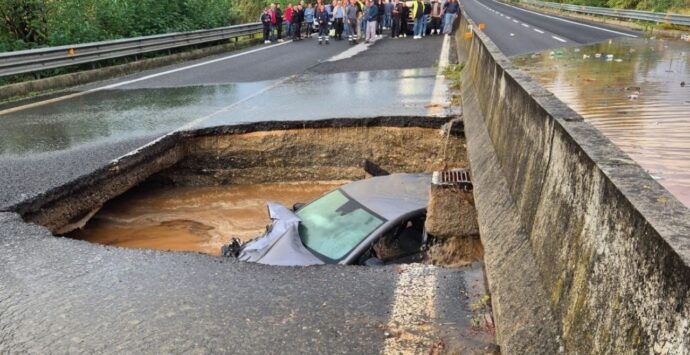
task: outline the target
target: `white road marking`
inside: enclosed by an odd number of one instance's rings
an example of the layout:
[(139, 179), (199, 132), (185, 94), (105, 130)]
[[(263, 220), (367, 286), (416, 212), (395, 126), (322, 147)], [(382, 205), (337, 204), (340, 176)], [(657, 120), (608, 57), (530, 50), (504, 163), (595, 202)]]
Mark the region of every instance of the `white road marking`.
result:
[(510, 33), (511, 38), (512, 36), (516, 36), (515, 35), (514, 33)]
[(540, 33), (540, 34), (544, 34), (544, 31), (543, 31), (539, 29), (536, 29), (535, 27), (534, 31)]
[(294, 76), (289, 76), (277, 81), (276, 82), (233, 103), (207, 115), (197, 118), (174, 130), (128, 153), (113, 160), (112, 163), (115, 163), (129, 156), (133, 156), (146, 147), (151, 146), (155, 144), (169, 136), (176, 134), (178, 132), (192, 128), (203, 121), (221, 113), (228, 112), (232, 108), (236, 106), (260, 95), (274, 88), (290, 79), (294, 78)]
[(511, 18), (512, 17), (506, 16), (506, 19), (510, 20)]
[(514, 20), (513, 21), (514, 23), (518, 23), (520, 21)]
[(436, 114), (441, 113), (442, 109), (448, 104), (448, 99), (446, 96), (446, 90), (448, 86), (445, 80), (445, 76), (443, 75), (443, 71), (449, 64), (450, 40), (450, 36), (444, 36), (440, 55), (438, 63), (438, 68), (431, 99), (431, 102), (427, 111), (431, 114)]
[(366, 43), (360, 43), (328, 59), (327, 62), (332, 62), (351, 58), (358, 54), (367, 50), (370, 45)]
[(524, 23), (522, 23), (522, 26), (528, 28), (529, 28), (529, 25), (528, 25)]
[(390, 317), (386, 327), (386, 337), (382, 354), (427, 354), (435, 342), (432, 322), (435, 317), (435, 296), (437, 281), (436, 268), (419, 264), (410, 264), (402, 266), (393, 297), (393, 305)]
[(75, 93), (50, 99), (16, 107), (0, 110), (0, 115), (11, 113), (31, 108), (45, 105), (73, 98), (99, 91), (111, 89), (138, 82), (178, 72), (211, 64), (258, 52), (286, 44), (292, 41), (285, 41), (285, 42), (258, 48), (244, 52), (190, 65), (161, 72), (126, 81), (120, 82)]
[(564, 43), (567, 42), (567, 41), (563, 39), (556, 36), (553, 36), (551, 37), (559, 41)]
[(544, 14), (528, 10), (518, 7), (504, 3), (501, 3), (496, 0), (493, 0), (494, 2), (517, 9), (518, 10), (541, 16), (560, 21), (568, 23), (582, 26), (599, 30), (603, 31), (617, 34), (634, 38), (638, 38), (638, 36), (618, 31), (608, 29), (596, 26), (581, 23), (564, 19), (557, 17)]

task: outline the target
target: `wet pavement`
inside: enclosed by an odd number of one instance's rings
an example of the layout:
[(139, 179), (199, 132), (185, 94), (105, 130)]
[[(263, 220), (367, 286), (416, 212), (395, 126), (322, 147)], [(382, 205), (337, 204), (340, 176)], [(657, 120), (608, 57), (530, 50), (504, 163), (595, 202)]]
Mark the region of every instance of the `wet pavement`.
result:
[(445, 344), (446, 349), (460, 353), (484, 353), (490, 335), (472, 328), (471, 305), (483, 295), (482, 276), (471, 268), (448, 269), (417, 265), (377, 268), (338, 266), (287, 268), (235, 262), (223, 258), (191, 253), (176, 253), (108, 247), (70, 239), (52, 237), (48, 231), (38, 226), (28, 226), (12, 214), (0, 213), (0, 347), (0, 351), (43, 353), (63, 352), (112, 353), (152, 352), (157, 353), (377, 353), (385, 351), (387, 342), (405, 336), (390, 330), (392, 308), (404, 298), (397, 292), (399, 279), (408, 274), (416, 283), (415, 291), (426, 295), (433, 312), (424, 314), (417, 320), (425, 325), (416, 336), (422, 337), (426, 344)]
[[(312, 120), (326, 117), (335, 118), (391, 117), (400, 116), (449, 116), (457, 112), (458, 108), (444, 107), (440, 110), (432, 104), (436, 101), (433, 97), (437, 70), (432, 68), (350, 72), (325, 75), (321, 74), (306, 74), (282, 83), (249, 99), (227, 107), (207, 116), (193, 124), (188, 128), (203, 128), (238, 123), (277, 120), (281, 121)], [(446, 97), (448, 91), (444, 88), (441, 99)], [(266, 104), (270, 101), (270, 109)]]
[(222, 245), (229, 244), (234, 237), (245, 242), (262, 234), (270, 223), (267, 211), (267, 202), (275, 202), (291, 208), (295, 203), (307, 203), (340, 186), (347, 181), (333, 181), (331, 182), (314, 182), (219, 186), (201, 187), (160, 187), (142, 186), (131, 190), (107, 203), (83, 228), (70, 233), (68, 237), (106, 245), (172, 251), (191, 251), (214, 255), (220, 255)]
[(230, 102), (237, 102), (272, 84), (272, 82), (257, 82), (195, 87), (118, 89), (99, 91), (48, 105), (40, 106), (2, 115), (0, 122), (0, 156), (23, 156), (40, 153), (64, 150), (96, 142), (119, 141), (149, 135), (162, 135), (190, 121), (209, 114), (224, 107)]
[[(440, 37), (425, 41), (423, 55), (411, 50), (419, 46), (414, 40), (384, 40), (353, 56), (346, 56), (338, 60), (326, 60), (352, 48), (345, 42), (334, 42), (327, 48), (308, 41), (280, 45), (238, 57), (220, 56), (167, 67), (117, 79), (76, 88), (63, 99), (44, 105), (34, 103), (29, 106), (0, 113), (0, 210), (90, 172), (156, 138), (178, 129), (247, 122), (285, 120), (302, 120), (347, 117), (406, 116), (437, 116), (452, 113), (447, 109), (433, 104), (437, 97), (446, 93), (436, 91), (435, 68), (440, 50)], [(387, 42), (396, 43), (399, 49), (396, 59), (404, 64), (394, 66), (407, 69), (384, 71), (366, 71), (381, 67), (386, 62), (357, 59), (364, 55), (376, 57), (378, 52), (392, 50)], [(246, 82), (248, 72), (254, 70), (262, 81)], [(346, 72), (359, 69), (364, 72)]]
[(584, 117), (586, 121), (594, 125), (637, 162), (683, 203), (690, 206), (690, 44), (681, 41), (654, 39), (616, 39), (592, 45), (560, 49), (513, 58), (513, 63), (525, 70), (546, 88)]

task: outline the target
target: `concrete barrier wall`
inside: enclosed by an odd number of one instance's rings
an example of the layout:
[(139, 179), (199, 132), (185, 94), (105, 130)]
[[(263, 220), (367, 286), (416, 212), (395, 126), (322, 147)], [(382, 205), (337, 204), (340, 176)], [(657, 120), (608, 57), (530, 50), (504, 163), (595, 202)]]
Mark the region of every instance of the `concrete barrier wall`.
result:
[[(653, 353), (690, 354), (690, 212), (623, 152), (577, 114), (515, 67), (470, 19), (462, 18), (456, 39), (459, 56), (466, 61), (463, 76), (463, 108), (470, 164), (474, 174), (481, 235), (486, 251), (487, 273), (497, 320), (497, 337), (504, 353), (539, 352), (594, 353)], [(516, 327), (530, 327), (529, 340)]]

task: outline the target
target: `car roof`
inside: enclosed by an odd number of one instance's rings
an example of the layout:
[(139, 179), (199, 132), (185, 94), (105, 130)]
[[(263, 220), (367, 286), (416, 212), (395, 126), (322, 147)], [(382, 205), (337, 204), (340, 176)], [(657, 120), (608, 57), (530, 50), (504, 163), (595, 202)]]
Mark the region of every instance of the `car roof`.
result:
[(431, 174), (426, 173), (416, 174), (401, 173), (360, 180), (342, 186), (341, 190), (373, 212), (388, 220), (393, 220), (410, 213), (427, 207), (429, 192), (431, 181)]

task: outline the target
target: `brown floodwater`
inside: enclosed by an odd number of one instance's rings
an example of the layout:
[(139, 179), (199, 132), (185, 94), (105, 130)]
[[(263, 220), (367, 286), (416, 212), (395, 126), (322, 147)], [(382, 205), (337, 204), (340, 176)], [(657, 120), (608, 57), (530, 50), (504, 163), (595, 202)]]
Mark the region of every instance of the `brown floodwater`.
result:
[[(618, 39), (592, 45), (567, 48), (513, 58), (513, 62), (528, 73), (602, 132), (636, 161), (684, 204), (690, 207), (690, 59), (690, 43), (674, 40), (646, 39)], [(681, 87), (683, 81), (687, 84)]]
[(268, 201), (277, 202), (289, 207), (298, 202), (309, 202), (346, 182), (340, 181), (220, 186), (212, 187), (142, 187), (136, 188), (109, 202), (90, 220), (84, 228), (70, 233), (68, 237), (101, 244), (133, 248), (141, 248), (171, 251), (188, 251), (219, 255), (221, 246), (235, 237), (245, 241), (262, 234), (269, 222), (266, 205)]

